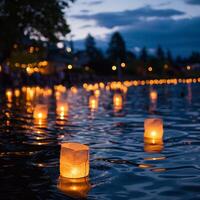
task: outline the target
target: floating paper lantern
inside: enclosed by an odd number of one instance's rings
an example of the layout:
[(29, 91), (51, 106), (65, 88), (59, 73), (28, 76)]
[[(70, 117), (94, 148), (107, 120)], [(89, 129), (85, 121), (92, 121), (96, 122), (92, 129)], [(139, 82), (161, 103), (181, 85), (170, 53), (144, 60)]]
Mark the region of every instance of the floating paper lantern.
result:
[(86, 199), (89, 191), (91, 188), (91, 186), (87, 177), (78, 179), (73, 179), (61, 177), (59, 177), (58, 184), (57, 186), (59, 190), (68, 196), (73, 198), (80, 199)]
[(90, 96), (89, 99), (89, 108), (93, 111), (98, 109), (98, 99), (94, 96)]
[(100, 95), (100, 90), (98, 89), (94, 91), (94, 96), (98, 98)]
[(114, 110), (117, 111), (121, 110), (123, 105), (123, 99), (121, 95), (119, 94), (114, 94), (113, 98), (113, 102)]
[(64, 117), (68, 115), (68, 103), (64, 101), (57, 101), (56, 110), (56, 112), (60, 119), (64, 119)]
[(39, 104), (35, 106), (33, 116), (35, 125), (36, 124), (41, 125), (45, 123), (48, 116), (48, 109), (47, 105), (41, 104)]
[(65, 143), (61, 144), (60, 164), (60, 174), (62, 177), (71, 178), (80, 178), (87, 177), (89, 173), (89, 147), (85, 145), (78, 143)]
[(158, 95), (156, 91), (155, 90), (151, 90), (153, 91), (150, 91), (150, 99), (152, 102), (156, 102), (158, 97)]
[(163, 136), (163, 123), (162, 119), (154, 118), (148, 118), (150, 119), (146, 119), (144, 123), (144, 128), (145, 132), (144, 133), (144, 137), (145, 139), (151, 141), (149, 142), (153, 144), (156, 143), (156, 141), (158, 141), (162, 140)]
[(12, 90), (8, 89), (7, 91), (6, 89), (6, 95), (8, 102), (12, 102), (12, 97), (13, 95)]

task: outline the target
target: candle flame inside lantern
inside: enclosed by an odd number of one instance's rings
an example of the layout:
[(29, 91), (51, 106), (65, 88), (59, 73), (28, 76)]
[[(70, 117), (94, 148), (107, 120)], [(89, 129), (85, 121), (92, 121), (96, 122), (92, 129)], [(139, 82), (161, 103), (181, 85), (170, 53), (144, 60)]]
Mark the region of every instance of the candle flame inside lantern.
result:
[(89, 99), (89, 108), (93, 111), (98, 109), (98, 99), (94, 96), (90, 96)]
[(79, 199), (83, 199), (87, 198), (88, 193), (91, 188), (91, 186), (87, 177), (77, 179), (73, 179), (61, 177), (60, 176), (58, 180), (58, 184), (57, 186), (59, 190), (68, 196), (74, 198)]
[(114, 94), (113, 98), (113, 102), (114, 110), (117, 111), (121, 110), (123, 105), (123, 99), (121, 95), (119, 94)]
[(156, 143), (157, 140), (162, 140), (163, 136), (163, 123), (162, 119), (154, 118), (148, 118), (150, 119), (146, 119), (144, 123), (144, 127), (145, 131), (144, 136), (145, 139), (149, 139), (153, 141), (150, 143)]
[(78, 178), (87, 177), (89, 173), (89, 147), (85, 145), (78, 143), (64, 143), (61, 145), (60, 164), (60, 174), (62, 177), (71, 178)]

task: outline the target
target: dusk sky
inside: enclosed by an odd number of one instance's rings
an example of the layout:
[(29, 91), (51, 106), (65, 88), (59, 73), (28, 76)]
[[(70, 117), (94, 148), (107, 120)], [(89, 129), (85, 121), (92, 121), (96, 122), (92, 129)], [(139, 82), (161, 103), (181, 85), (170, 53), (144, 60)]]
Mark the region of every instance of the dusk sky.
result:
[(127, 44), (127, 48), (136, 52), (139, 52), (142, 47), (146, 46), (152, 53), (159, 44), (165, 49), (170, 49), (175, 54), (186, 55), (190, 54), (192, 50), (200, 51), (200, 0), (76, 0), (76, 1), (67, 12), (67, 19), (71, 29), (76, 48), (81, 48), (83, 45), (83, 41), (89, 32), (91, 34), (96, 38), (98, 46), (104, 49), (107, 48), (107, 43), (112, 33), (118, 31), (122, 34)]

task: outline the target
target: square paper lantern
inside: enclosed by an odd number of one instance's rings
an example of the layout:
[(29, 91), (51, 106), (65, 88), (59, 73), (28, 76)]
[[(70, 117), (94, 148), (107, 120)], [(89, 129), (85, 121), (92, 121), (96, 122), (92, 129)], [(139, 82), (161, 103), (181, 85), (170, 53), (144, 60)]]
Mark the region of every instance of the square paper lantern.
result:
[(145, 119), (144, 126), (144, 138), (147, 140), (162, 140), (163, 136), (163, 121), (162, 119), (154, 118), (147, 118), (149, 119)]
[(87, 177), (89, 173), (89, 147), (85, 145), (78, 143), (65, 143), (61, 144), (60, 164), (60, 174), (62, 177), (71, 178), (78, 178)]
[(63, 118), (66, 116), (67, 116), (68, 112), (68, 103), (64, 101), (57, 101), (56, 110), (57, 115), (62, 119)]
[(114, 94), (113, 99), (114, 112), (115, 110), (116, 112), (121, 110), (123, 105), (123, 99), (121, 95), (119, 94)]
[(91, 188), (91, 186), (89, 182), (88, 177), (81, 178), (77, 179), (73, 179), (61, 177), (60, 176), (58, 180), (58, 184), (57, 186), (59, 190), (68, 196), (77, 199), (86, 199), (89, 191)]
[(37, 104), (39, 105), (36, 105), (34, 109), (33, 118), (36, 120), (46, 120), (48, 115), (48, 109), (47, 105), (41, 104)]
[(89, 108), (93, 111), (98, 109), (98, 99), (94, 96), (90, 96), (89, 99)]

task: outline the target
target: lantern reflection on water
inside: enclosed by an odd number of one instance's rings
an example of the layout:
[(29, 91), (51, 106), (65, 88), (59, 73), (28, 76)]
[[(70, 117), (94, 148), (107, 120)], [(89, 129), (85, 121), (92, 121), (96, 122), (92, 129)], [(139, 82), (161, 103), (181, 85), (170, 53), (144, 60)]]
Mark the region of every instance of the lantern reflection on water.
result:
[(85, 145), (78, 143), (65, 143), (61, 144), (60, 163), (60, 174), (62, 177), (71, 178), (80, 178), (87, 177), (89, 173), (89, 147)]
[(122, 109), (123, 103), (123, 99), (121, 95), (119, 94), (114, 94), (113, 99), (114, 112), (115, 110), (116, 112)]
[(93, 111), (98, 109), (98, 98), (97, 98), (94, 96), (90, 96), (89, 99), (89, 108)]
[(41, 125), (46, 123), (46, 120), (48, 116), (48, 109), (47, 105), (41, 104), (39, 104), (35, 106), (33, 114), (34, 121), (34, 125), (35, 124)]
[(74, 198), (83, 199), (87, 198), (88, 193), (91, 188), (91, 186), (87, 177), (77, 179), (73, 179), (61, 177), (59, 177), (57, 188), (61, 191), (68, 196)]

